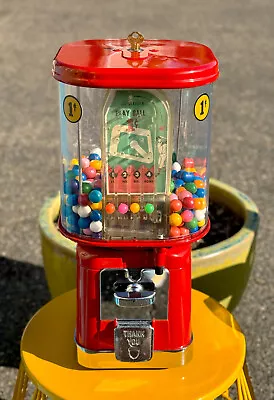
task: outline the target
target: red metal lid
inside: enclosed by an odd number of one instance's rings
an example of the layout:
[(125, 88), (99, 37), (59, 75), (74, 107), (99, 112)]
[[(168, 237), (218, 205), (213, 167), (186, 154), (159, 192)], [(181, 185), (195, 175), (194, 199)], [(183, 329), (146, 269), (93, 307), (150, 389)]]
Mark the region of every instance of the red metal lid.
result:
[(219, 76), (218, 62), (213, 53), (207, 46), (198, 43), (166, 40), (144, 40), (141, 34), (134, 32), (127, 39), (87, 40), (66, 44), (60, 48), (53, 62), (53, 75), (56, 80), (69, 84), (78, 86), (112, 88), (186, 88), (200, 86), (214, 82)]

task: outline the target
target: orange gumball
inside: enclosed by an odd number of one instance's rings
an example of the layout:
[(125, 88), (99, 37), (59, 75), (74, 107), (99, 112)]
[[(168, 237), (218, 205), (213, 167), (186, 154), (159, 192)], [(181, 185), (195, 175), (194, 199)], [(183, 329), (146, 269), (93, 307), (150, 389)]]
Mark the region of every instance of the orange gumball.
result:
[(194, 200), (194, 209), (196, 210), (200, 210), (206, 208), (206, 202), (205, 198), (196, 198), (192, 199)]
[(107, 214), (113, 214), (115, 210), (115, 205), (112, 203), (108, 203), (107, 205), (106, 203), (105, 210)]
[(186, 228), (180, 228), (180, 235), (182, 236), (189, 235), (189, 230)]
[(205, 186), (205, 183), (201, 180), (194, 180), (195, 186), (196, 184), (197, 189), (202, 188), (206, 187)]
[(179, 228), (175, 226), (171, 226), (169, 233), (169, 236), (172, 237), (176, 237), (180, 236), (180, 228)]
[(90, 163), (90, 167), (92, 167), (97, 170), (97, 171), (101, 169), (102, 165), (102, 161), (100, 160), (91, 160)]

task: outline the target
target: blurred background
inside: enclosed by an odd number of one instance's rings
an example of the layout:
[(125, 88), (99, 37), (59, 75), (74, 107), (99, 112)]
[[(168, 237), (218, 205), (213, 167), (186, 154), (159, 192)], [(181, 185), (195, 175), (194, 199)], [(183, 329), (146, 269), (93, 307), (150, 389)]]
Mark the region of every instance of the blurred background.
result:
[(274, 400), (274, 315), (273, 308), (274, 264), (272, 253), (274, 237), (273, 140), (274, 76), (273, 58), (274, 50), (274, 2), (270, 0), (223, 1), (217, 0), (198, 1), (192, 0), (127, 0), (80, 0), (39, 1), (35, 0), (2, 2), (0, 13), (0, 102), (1, 118), (0, 133), (1, 155), (0, 196), (0, 399), (10, 399), (19, 362), (19, 343), (22, 330), (30, 317), (49, 297), (44, 277), (38, 227), (38, 213), (46, 197), (54, 195), (59, 187), (59, 142), (58, 85), (51, 76), (52, 60), (62, 43), (83, 39), (126, 37), (133, 30), (140, 30), (146, 38), (177, 39), (202, 42), (212, 48), (220, 62), (221, 75), (215, 86), (213, 110), (213, 130), (211, 164), (211, 175), (238, 188), (250, 196), (258, 205), (261, 215), (261, 222), (254, 269), (244, 296), (235, 314), (246, 335), (248, 352), (247, 359), (255, 390), (258, 399)]

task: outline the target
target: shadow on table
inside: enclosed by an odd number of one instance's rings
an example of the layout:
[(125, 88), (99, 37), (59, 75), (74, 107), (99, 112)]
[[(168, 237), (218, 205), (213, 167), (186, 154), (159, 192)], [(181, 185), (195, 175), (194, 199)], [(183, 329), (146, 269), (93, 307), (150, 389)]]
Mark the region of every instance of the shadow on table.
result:
[(20, 341), (23, 330), (29, 320), (38, 309), (50, 299), (45, 277), (44, 270), (42, 267), (31, 264), (9, 259), (4, 257), (0, 257), (0, 365), (17, 368), (20, 360)]

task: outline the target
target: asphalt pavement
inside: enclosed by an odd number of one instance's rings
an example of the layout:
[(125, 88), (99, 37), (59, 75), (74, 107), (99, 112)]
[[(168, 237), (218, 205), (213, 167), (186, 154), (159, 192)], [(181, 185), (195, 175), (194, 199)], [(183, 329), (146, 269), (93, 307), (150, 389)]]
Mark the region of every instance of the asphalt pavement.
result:
[(274, 263), (272, 255), (272, 248), (274, 241), (273, 137), (274, 81), (274, 2), (270, 0), (225, 1), (215, 0), (200, 1), (188, 0), (137, 0), (133, 1), (111, 0), (100, 1), (90, 0), (49, 0), (45, 1), (33, 0), (2, 2), (0, 12), (0, 113), (1, 117), (0, 132), (1, 151), (0, 156), (0, 250), (1, 254), (0, 273), (0, 399), (10, 400), (17, 371), (19, 355), (19, 337), (27, 320), (48, 298), (43, 270), (37, 221), (40, 208), (47, 197), (56, 193), (59, 186), (59, 129), (57, 84), (51, 76), (51, 64), (56, 52), (63, 43), (87, 38), (125, 37), (134, 30), (139, 30), (148, 38), (167, 38), (202, 42), (211, 47), (219, 59), (221, 74), (214, 91), (211, 172), (212, 176), (236, 187), (252, 197), (260, 209), (261, 221), (254, 268), (245, 294), (235, 314), (246, 335), (248, 352), (247, 357), (249, 368), (258, 400), (274, 400), (274, 315), (273, 311)]

